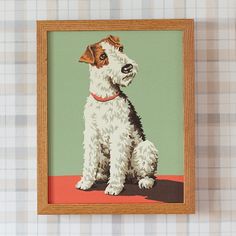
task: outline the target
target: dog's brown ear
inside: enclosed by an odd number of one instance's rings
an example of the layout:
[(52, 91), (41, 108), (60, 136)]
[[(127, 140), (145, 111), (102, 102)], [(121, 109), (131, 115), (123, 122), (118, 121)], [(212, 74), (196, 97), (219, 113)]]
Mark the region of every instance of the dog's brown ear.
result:
[(83, 62), (91, 64), (94, 64), (95, 60), (94, 54), (92, 49), (90, 45), (88, 46), (87, 46), (86, 50), (81, 57), (80, 56), (79, 62)]
[(118, 36), (115, 36), (109, 35), (108, 38), (110, 40), (115, 44), (119, 44), (120, 42), (120, 40)]

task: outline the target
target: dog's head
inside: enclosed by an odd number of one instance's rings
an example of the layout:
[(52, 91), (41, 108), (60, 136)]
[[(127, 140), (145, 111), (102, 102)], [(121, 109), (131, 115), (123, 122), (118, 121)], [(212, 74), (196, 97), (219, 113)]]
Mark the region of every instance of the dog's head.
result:
[(120, 42), (119, 38), (111, 35), (103, 39), (97, 43), (87, 46), (86, 50), (80, 58), (79, 62), (84, 62), (90, 64), (90, 73), (97, 77), (109, 80), (111, 83), (122, 86), (127, 86), (131, 83), (137, 72), (138, 66), (135, 61), (129, 58), (124, 52), (124, 47)]

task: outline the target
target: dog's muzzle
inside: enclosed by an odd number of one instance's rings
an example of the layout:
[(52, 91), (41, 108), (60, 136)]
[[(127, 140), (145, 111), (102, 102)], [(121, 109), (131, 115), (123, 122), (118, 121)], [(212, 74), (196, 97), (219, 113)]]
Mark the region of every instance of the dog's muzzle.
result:
[(121, 68), (121, 72), (125, 74), (131, 73), (133, 69), (133, 65), (131, 64), (127, 64), (125, 65)]

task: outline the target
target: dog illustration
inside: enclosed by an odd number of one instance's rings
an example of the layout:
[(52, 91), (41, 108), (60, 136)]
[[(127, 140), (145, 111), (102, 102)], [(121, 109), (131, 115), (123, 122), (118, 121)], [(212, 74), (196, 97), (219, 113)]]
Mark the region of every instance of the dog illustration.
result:
[(124, 49), (118, 37), (110, 35), (98, 42), (88, 46), (79, 61), (84, 62), (89, 64), (90, 78), (90, 94), (85, 105), (84, 116), (85, 120), (84, 141), (84, 156), (83, 175), (80, 181), (76, 184), (76, 188), (84, 190), (91, 188), (95, 181), (108, 181), (108, 185), (105, 190), (105, 194), (114, 195), (118, 195), (122, 190), (126, 181), (131, 180), (136, 180), (140, 188), (152, 188), (154, 181), (154, 174), (156, 170), (158, 157), (158, 153), (153, 143), (145, 139), (140, 117), (136, 114), (134, 107), (125, 94), (121, 91), (120, 87), (126, 87), (131, 83), (137, 73), (138, 67), (135, 61), (130, 59), (124, 52)]

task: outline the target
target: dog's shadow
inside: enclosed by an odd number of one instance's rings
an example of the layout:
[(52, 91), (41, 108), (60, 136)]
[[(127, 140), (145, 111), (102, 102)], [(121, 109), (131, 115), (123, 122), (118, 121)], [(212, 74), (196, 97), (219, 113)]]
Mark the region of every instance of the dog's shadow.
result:
[[(160, 201), (167, 203), (182, 203), (183, 201), (183, 193), (184, 187), (182, 182), (178, 182), (169, 180), (156, 180), (154, 185), (153, 188), (149, 189), (140, 189), (137, 184), (125, 184), (123, 191), (118, 195), (121, 196), (135, 196), (139, 195), (141, 196), (145, 196), (145, 199)], [(89, 191), (104, 191), (107, 185), (107, 183), (96, 182)]]

